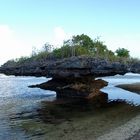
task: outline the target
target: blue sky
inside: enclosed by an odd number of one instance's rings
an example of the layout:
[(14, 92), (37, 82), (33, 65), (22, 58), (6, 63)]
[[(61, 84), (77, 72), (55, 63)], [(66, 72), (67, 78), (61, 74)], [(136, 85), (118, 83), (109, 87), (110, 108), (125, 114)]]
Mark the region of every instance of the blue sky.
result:
[[(114, 51), (119, 47), (123, 47), (129, 49), (132, 56), (139, 57), (140, 45), (140, 7), (140, 0), (0, 0), (0, 64), (4, 62), (9, 59), (19, 57), (23, 55), (30, 55), (33, 46), (40, 48), (45, 42), (49, 42), (59, 46), (62, 44), (63, 40), (68, 38), (73, 35), (81, 34), (83, 33), (88, 35), (93, 39), (99, 36), (102, 41), (104, 41), (108, 48)], [(6, 52), (10, 49), (9, 53)]]

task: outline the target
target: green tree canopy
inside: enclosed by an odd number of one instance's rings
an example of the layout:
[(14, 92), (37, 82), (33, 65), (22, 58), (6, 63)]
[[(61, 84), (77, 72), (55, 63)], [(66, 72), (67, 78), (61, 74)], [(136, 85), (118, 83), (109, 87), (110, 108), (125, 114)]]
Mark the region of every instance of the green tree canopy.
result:
[(72, 37), (71, 39), (64, 41), (63, 47), (65, 46), (69, 47), (69, 49), (71, 52), (71, 56), (73, 56), (85, 54), (89, 54), (91, 49), (92, 48), (94, 44), (92, 39), (88, 36), (84, 34), (80, 34), (82, 35), (77, 35)]
[(124, 48), (119, 48), (115, 51), (117, 55), (117, 56), (122, 57), (126, 57), (127, 59), (130, 55), (129, 52), (130, 51)]

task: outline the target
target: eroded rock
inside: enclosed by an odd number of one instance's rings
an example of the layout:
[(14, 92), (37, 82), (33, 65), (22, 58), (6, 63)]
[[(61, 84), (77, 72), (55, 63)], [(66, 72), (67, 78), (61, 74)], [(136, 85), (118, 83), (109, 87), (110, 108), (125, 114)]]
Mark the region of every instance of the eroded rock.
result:
[(22, 64), (15, 66), (8, 65), (4, 64), (0, 69), (0, 72), (7, 74), (20, 75), (42, 76), (50, 77), (53, 79), (45, 83), (39, 84), (41, 85), (29, 86), (32, 87), (38, 87), (43, 89), (56, 91), (58, 99), (59, 98), (76, 98), (83, 99), (100, 101), (100, 99), (105, 101), (107, 98), (107, 94), (101, 92), (100, 89), (106, 86), (107, 86), (107, 82), (104, 81), (100, 79), (99, 80), (95, 80), (96, 77), (109, 76), (111, 76), (117, 74), (124, 74), (128, 72), (128, 66), (120, 62), (112, 62), (108, 60), (99, 58), (81, 56), (79, 57), (74, 57), (58, 60), (46, 60), (35, 62), (26, 62)]
[(55, 78), (45, 83), (39, 84), (40, 85), (29, 86), (32, 87), (38, 87), (43, 89), (56, 91), (57, 97), (58, 98), (67, 98), (84, 99), (94, 101), (96, 103), (98, 102), (103, 103), (107, 102), (108, 98), (108, 95), (104, 93), (101, 92), (100, 89), (108, 85), (109, 84), (105, 81), (100, 79), (96, 80), (91, 76), (85, 76), (76, 78), (75, 77), (67, 78), (55, 79)]
[[(131, 70), (135, 71), (133, 69), (128, 68), (128, 65), (126, 65), (120, 62), (112, 62), (108, 60), (99, 58), (87, 57), (82, 56), (78, 57), (74, 57), (58, 60), (46, 60), (34, 62), (34, 61), (28, 62), (28, 61), (23, 64), (17, 65), (12, 65), (4, 64), (4, 65), (0, 67), (0, 73), (8, 74), (9, 75), (23, 75), (28, 76), (26, 75), (35, 76), (43, 76), (56, 78), (69, 77), (79, 77), (84, 76), (91, 75), (95, 77), (107, 76), (111, 76), (117, 74), (124, 74), (131, 71)], [(138, 72), (138, 67), (137, 70)]]

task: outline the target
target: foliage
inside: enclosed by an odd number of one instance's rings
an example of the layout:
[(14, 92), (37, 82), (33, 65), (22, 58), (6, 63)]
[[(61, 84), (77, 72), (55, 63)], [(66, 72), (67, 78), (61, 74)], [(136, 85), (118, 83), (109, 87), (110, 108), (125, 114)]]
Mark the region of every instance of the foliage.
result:
[(18, 59), (9, 61), (8, 60), (7, 64), (12, 65), (17, 65), (25, 63), (25, 62), (40, 61), (48, 59), (61, 59), (70, 57), (75, 56), (80, 56), (82, 55), (94, 57), (99, 57), (113, 61), (117, 60), (118, 61), (123, 61), (121, 60), (125, 58), (125, 61), (130, 61), (129, 52), (128, 50), (124, 48), (120, 48), (115, 51), (116, 55), (110, 50), (107, 47), (104, 43), (105, 42), (100, 41), (99, 38), (97, 38), (93, 40), (88, 36), (84, 34), (80, 34), (82, 35), (77, 35), (72, 37), (71, 39), (65, 40), (63, 44), (60, 48), (56, 48), (52, 45), (48, 43), (45, 43), (40, 51), (35, 48), (37, 47), (33, 47), (32, 53), (30, 57), (22, 57)]
[[(62, 53), (64, 57), (76, 56), (83, 55), (87, 55), (99, 57), (100, 56), (107, 56), (106, 54), (110, 52), (110, 50), (108, 50), (106, 45), (102, 44), (104, 43), (98, 40), (100, 39), (95, 39), (94, 41), (88, 36), (83, 34), (81, 35), (73, 36), (72, 39), (71, 39), (64, 41), (64, 43), (61, 49), (61, 53)], [(114, 55), (113, 51), (112, 54), (113, 55)], [(67, 54), (64, 53), (67, 52)]]
[(1, 66), (12, 67), (10, 66), (15, 66), (16, 64), (14, 59), (10, 60), (9, 60), (4, 64)]
[(23, 57), (22, 55), (22, 57), (15, 59), (15, 62), (18, 64), (22, 64), (27, 61), (25, 60), (28, 60), (28, 57)]
[(43, 47), (43, 51), (48, 52), (46, 53), (50, 53), (52, 51), (53, 47), (54, 46), (48, 43), (45, 43)]
[(118, 57), (122, 57), (129, 58), (130, 56), (129, 51), (127, 49), (123, 48), (119, 48), (115, 51)]
[(86, 35), (82, 34), (82, 35), (73, 36), (72, 39), (71, 39), (64, 41), (64, 43), (62, 47), (63, 48), (62, 51), (66, 49), (69, 50), (69, 55), (67, 56), (76, 56), (85, 54), (89, 54), (90, 52), (90, 50), (93, 46), (93, 42), (91, 38)]
[(36, 56), (33, 57), (34, 60), (38, 60), (47, 58), (49, 54), (49, 53), (45, 51), (43, 51), (39, 52)]

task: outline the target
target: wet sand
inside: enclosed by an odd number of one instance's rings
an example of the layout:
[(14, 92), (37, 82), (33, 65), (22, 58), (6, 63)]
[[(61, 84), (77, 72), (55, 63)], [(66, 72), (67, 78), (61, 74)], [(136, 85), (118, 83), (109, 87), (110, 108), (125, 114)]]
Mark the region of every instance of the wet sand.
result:
[(140, 83), (135, 83), (131, 84), (124, 84), (118, 85), (115, 87), (118, 87), (126, 90), (140, 94)]
[(96, 140), (139, 140), (140, 136), (139, 138), (140, 134), (140, 115), (137, 115), (137, 116), (133, 118), (125, 124), (124, 125), (120, 125), (120, 126), (114, 129), (108, 133), (104, 135), (103, 135)]
[[(140, 115), (139, 115), (135, 117), (127, 123), (125, 125), (121, 126), (107, 134), (102, 136), (103, 137), (98, 138), (100, 139), (98, 140), (103, 139), (105, 140), (105, 139), (109, 140), (113, 138), (115, 136), (116, 136), (116, 140), (118, 139), (121, 140), (139, 140), (140, 138)], [(140, 95), (140, 83), (134, 83), (132, 84), (124, 84), (118, 85), (115, 87), (123, 88), (121, 89), (127, 90), (131, 92), (134, 92)], [(111, 136), (110, 138), (108, 137)]]

